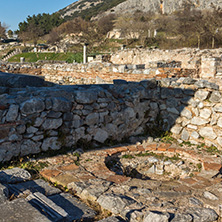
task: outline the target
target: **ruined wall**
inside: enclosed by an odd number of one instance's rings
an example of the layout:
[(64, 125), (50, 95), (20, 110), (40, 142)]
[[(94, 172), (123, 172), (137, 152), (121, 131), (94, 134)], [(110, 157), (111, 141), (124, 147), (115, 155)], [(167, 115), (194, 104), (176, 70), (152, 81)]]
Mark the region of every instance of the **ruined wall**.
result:
[(44, 76), (46, 81), (48, 81), (60, 84), (90, 84), (111, 83), (115, 79), (123, 79), (127, 81), (134, 81), (138, 82), (145, 79), (156, 78), (156, 79), (176, 77), (188, 77), (186, 76), (195, 77), (197, 73), (196, 69), (191, 69), (181, 68), (180, 62), (171, 62), (157, 61), (150, 64), (149, 68), (145, 68), (145, 64), (125, 65), (121, 65), (104, 62), (93, 62), (85, 64), (45, 64), (41, 65), (29, 63), (22, 64), (18, 63), (6, 63), (0, 64), (0, 71), (12, 73), (23, 73), (35, 75), (40, 75)]
[(112, 79), (124, 79), (128, 81), (136, 81), (138, 82), (144, 79), (154, 78), (159, 79), (177, 77), (175, 78), (183, 77), (187, 77), (207, 79), (222, 79), (222, 58), (221, 60), (222, 49), (208, 50), (189, 49), (185, 48), (186, 49), (167, 50), (128, 49), (121, 50), (111, 55), (110, 60), (112, 62), (102, 62), (99, 60), (85, 64), (49, 63), (0, 63), (0, 71), (12, 73), (24, 73), (45, 76), (46, 80), (49, 81), (61, 84), (84, 84), (107, 83), (112, 83)]
[(180, 78), (179, 80), (173, 79), (164, 79), (158, 82), (154, 79), (137, 83), (128, 83), (122, 80), (116, 81), (114, 85), (62, 86), (39, 88), (29, 87), (20, 89), (14, 88), (1, 87), (0, 94), (0, 161), (5, 161), (9, 160), (14, 156), (21, 156), (38, 153), (42, 151), (57, 150), (64, 146), (70, 147), (74, 145), (79, 141), (95, 144), (103, 144), (113, 140), (121, 141), (123, 139), (132, 136), (144, 134), (155, 137), (162, 129), (166, 131), (171, 130), (174, 136), (179, 142), (188, 141), (198, 144), (205, 143), (214, 145), (222, 150), (222, 137), (221, 133), (222, 121), (222, 113), (221, 94), (218, 85), (201, 80), (197, 81), (189, 78)]

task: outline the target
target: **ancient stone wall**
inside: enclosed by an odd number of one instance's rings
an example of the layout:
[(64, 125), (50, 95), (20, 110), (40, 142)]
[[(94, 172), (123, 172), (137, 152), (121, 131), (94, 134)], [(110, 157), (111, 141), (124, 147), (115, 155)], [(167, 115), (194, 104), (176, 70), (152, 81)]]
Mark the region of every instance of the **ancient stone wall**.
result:
[(40, 87), (13, 88), (1, 87), (0, 99), (1, 103), (0, 108), (0, 161), (5, 161), (9, 160), (14, 156), (21, 156), (38, 153), (42, 151), (57, 150), (64, 146), (69, 147), (74, 146), (77, 142), (82, 143), (89, 142), (95, 145), (103, 144), (112, 141), (120, 141), (123, 139), (142, 134), (155, 137), (162, 130), (172, 132), (174, 137), (180, 142), (187, 141), (198, 144), (204, 143), (215, 146), (222, 150), (222, 137), (221, 133), (222, 121), (222, 113), (221, 94), (218, 85), (201, 80), (197, 81), (189, 78), (180, 78), (179, 80), (173, 79), (164, 79), (158, 82), (154, 79), (137, 83), (128, 83), (125, 81), (117, 80), (114, 85), (95, 85)]
[(62, 63), (44, 63), (43, 61), (40, 63), (0, 63), (0, 71), (12, 73), (25, 73), (35, 75), (41, 75), (45, 76), (46, 80), (61, 84), (84, 84), (107, 83), (112, 83), (112, 79), (124, 79), (128, 81), (140, 81), (144, 79), (154, 78), (158, 79), (176, 77), (176, 78), (183, 77), (187, 77), (207, 79), (221, 79), (222, 75), (222, 64), (221, 55), (222, 49), (208, 50), (189, 49), (166, 50), (128, 49), (121, 50), (110, 56), (110, 62), (102, 62), (98, 60), (85, 64), (80, 64), (76, 63), (72, 64)]

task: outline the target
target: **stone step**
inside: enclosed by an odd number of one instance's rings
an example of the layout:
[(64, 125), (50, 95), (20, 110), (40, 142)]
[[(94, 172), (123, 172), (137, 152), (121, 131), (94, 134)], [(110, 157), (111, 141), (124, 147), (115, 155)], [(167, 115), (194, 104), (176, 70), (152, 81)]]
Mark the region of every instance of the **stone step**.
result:
[(54, 221), (67, 220), (68, 218), (68, 213), (63, 209), (57, 205), (51, 200), (41, 193), (39, 192), (35, 192), (37, 193), (30, 194), (26, 199), (30, 204), (38, 209), (46, 215), (50, 220)]

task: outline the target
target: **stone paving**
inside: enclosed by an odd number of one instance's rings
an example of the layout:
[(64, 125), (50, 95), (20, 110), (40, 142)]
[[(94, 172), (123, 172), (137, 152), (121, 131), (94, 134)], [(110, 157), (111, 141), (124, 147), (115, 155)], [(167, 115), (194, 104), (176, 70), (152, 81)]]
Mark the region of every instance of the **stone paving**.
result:
[(222, 158), (219, 153), (215, 152), (210, 153), (202, 148), (174, 145), (158, 142), (160, 143), (144, 143), (136, 145), (128, 145), (84, 152), (80, 149), (66, 154), (48, 158), (43, 158), (31, 161), (47, 163), (46, 167), (40, 173), (42, 177), (51, 182), (63, 186), (64, 190), (69, 190), (70, 192), (64, 192), (41, 179), (31, 180), (31, 176), (27, 171), (17, 168), (0, 171), (0, 200), (1, 214), (0, 221), (93, 221), (97, 221), (103, 217), (97, 215), (99, 210), (101, 215), (106, 215), (102, 222), (117, 221), (147, 222), (156, 221), (195, 221), (222, 221), (222, 179), (221, 175), (222, 163)]

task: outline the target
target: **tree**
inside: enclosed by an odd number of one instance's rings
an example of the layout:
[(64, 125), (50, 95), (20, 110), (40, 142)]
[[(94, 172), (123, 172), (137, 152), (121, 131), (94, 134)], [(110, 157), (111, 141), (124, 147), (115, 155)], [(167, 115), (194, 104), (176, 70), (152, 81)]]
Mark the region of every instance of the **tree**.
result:
[(113, 14), (112, 14), (105, 16), (98, 20), (97, 25), (97, 27), (99, 34), (105, 35), (114, 28), (114, 23), (115, 15)]
[[(41, 14), (30, 16), (27, 17), (26, 21), (19, 23), (19, 32), (18, 30), (19, 37), (23, 39), (23, 40), (27, 39), (30, 40), (34, 40), (34, 42), (37, 42), (37, 39), (42, 36), (48, 34), (53, 28), (57, 27), (63, 23), (64, 21), (58, 13), (53, 13), (52, 15), (44, 13), (42, 14)], [(25, 39), (22, 38), (26, 37), (25, 38)]]
[(7, 33), (10, 38), (12, 38), (14, 33), (13, 32), (10, 28)]
[(0, 21), (0, 38), (6, 38), (6, 28), (7, 28), (5, 24), (2, 25)]

